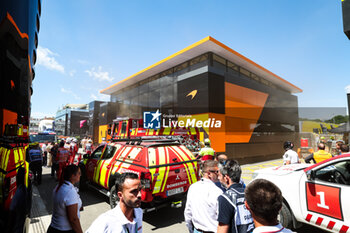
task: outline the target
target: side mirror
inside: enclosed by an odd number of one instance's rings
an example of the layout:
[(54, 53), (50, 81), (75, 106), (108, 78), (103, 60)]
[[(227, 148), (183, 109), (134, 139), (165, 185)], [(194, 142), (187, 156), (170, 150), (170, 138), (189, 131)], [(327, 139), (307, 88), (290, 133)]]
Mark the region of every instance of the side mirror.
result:
[(313, 170), (309, 170), (306, 175), (307, 175), (307, 179), (310, 181), (315, 180), (315, 171)]
[(83, 157), (83, 159), (88, 159), (89, 158), (89, 154), (84, 154)]

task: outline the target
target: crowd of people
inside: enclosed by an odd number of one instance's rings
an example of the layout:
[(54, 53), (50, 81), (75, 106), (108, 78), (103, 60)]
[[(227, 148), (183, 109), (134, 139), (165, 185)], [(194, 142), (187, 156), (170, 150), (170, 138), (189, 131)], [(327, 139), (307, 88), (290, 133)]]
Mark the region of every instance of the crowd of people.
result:
[[(225, 164), (216, 160), (206, 160), (203, 167), (203, 176), (201, 180), (191, 185), (189, 189), (184, 213), (186, 224), (190, 233), (228, 232), (291, 232), (280, 225), (277, 220), (278, 213), (282, 206), (282, 195), (278, 187), (266, 180), (257, 180), (251, 183), (245, 188), (241, 181), (241, 168), (236, 160), (225, 160)], [(102, 214), (91, 224), (86, 233), (121, 233), (142, 232), (142, 223), (143, 213), (141, 207), (141, 182), (137, 174), (131, 173), (123, 173), (117, 180), (115, 186), (119, 200), (116, 207)], [(80, 170), (76, 165), (69, 165), (64, 169), (63, 178), (53, 191), (54, 204), (52, 218), (48, 233), (65, 232), (82, 232), (79, 218), (82, 205), (74, 184), (79, 182)], [(217, 186), (216, 181), (221, 182), (222, 188)]]
[[(30, 169), (32, 171), (34, 178), (34, 182), (39, 185), (41, 184), (42, 167), (51, 167), (51, 176), (56, 178), (57, 182), (58, 181), (64, 167), (70, 164), (79, 162), (82, 158), (82, 153), (91, 154), (94, 148), (91, 138), (85, 136), (80, 142), (75, 138), (62, 138), (58, 143), (54, 142), (45, 142), (40, 146), (38, 142), (30, 143), (28, 148), (26, 152), (26, 159), (29, 163)], [(81, 153), (77, 153), (80, 147), (82, 149)]]
[[(255, 233), (264, 232), (293, 232), (281, 225), (277, 218), (282, 206), (282, 195), (280, 189), (269, 181), (262, 179), (253, 180), (246, 186), (241, 178), (242, 170), (237, 160), (228, 159), (224, 154), (215, 155), (215, 151), (210, 146), (210, 140), (205, 140), (205, 146), (199, 154), (197, 158), (201, 160), (201, 178), (189, 187), (184, 213), (186, 225), (190, 233), (241, 233), (251, 232)], [(27, 155), (30, 160), (30, 166), (34, 173), (35, 180), (41, 184), (41, 172), (43, 149), (47, 152), (47, 166), (51, 166), (53, 177), (56, 171), (59, 182), (53, 191), (53, 206), (52, 219), (47, 233), (65, 232), (76, 233), (83, 232), (80, 222), (80, 212), (82, 208), (82, 203), (77, 189), (74, 185), (79, 182), (81, 173), (77, 165), (72, 164), (72, 157), (78, 151), (78, 147), (83, 147), (86, 152), (92, 152), (92, 141), (85, 137), (79, 144), (76, 140), (63, 140), (58, 144), (52, 143), (41, 149), (37, 144), (31, 145)], [(116, 181), (115, 187), (119, 201), (116, 207), (100, 215), (90, 226), (86, 232), (91, 233), (107, 232), (128, 233), (134, 232), (138, 233), (142, 232), (142, 223), (143, 213), (141, 209), (141, 182), (137, 174), (131, 173), (123, 173)], [(318, 145), (318, 150), (305, 158), (305, 162), (312, 162), (316, 163), (349, 151), (349, 147), (343, 143), (337, 143), (337, 152), (334, 156), (325, 151), (325, 143), (321, 141)], [(283, 165), (301, 163), (300, 155), (293, 150), (294, 144), (288, 140), (283, 146), (285, 152), (283, 156)]]
[(184, 212), (186, 225), (190, 233), (243, 233), (251, 232), (255, 233), (260, 232), (293, 232), (288, 229), (286, 229), (278, 222), (277, 217), (282, 206), (282, 194), (278, 187), (269, 181), (261, 179), (256, 180), (245, 186), (241, 179), (242, 170), (237, 160), (227, 159), (222, 154), (220, 159), (218, 155), (215, 160), (208, 160), (204, 161), (202, 169), (203, 175), (199, 181), (191, 185), (188, 191), (186, 204)]
[(284, 144), (284, 148), (285, 152), (283, 156), (283, 163), (284, 165), (301, 163), (301, 159), (303, 159), (305, 163), (318, 163), (330, 158), (344, 154), (349, 152), (349, 145), (346, 144), (342, 141), (338, 141), (335, 143), (335, 147), (332, 154), (328, 151), (332, 151), (331, 148), (327, 148), (325, 140), (321, 138), (320, 142), (317, 145), (317, 151), (312, 153), (306, 157), (304, 158), (300, 158), (302, 157), (298, 153), (293, 150), (294, 144), (290, 141), (286, 141)]

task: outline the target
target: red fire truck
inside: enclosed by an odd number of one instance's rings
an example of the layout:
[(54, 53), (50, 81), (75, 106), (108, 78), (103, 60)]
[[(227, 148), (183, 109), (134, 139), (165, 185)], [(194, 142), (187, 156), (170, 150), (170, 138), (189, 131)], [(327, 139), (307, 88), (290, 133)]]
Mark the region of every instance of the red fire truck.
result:
[(200, 130), (195, 127), (168, 127), (156, 129), (149, 129), (143, 128), (143, 119), (121, 118), (116, 118), (110, 126), (109, 133), (111, 139), (129, 139), (142, 138), (144, 139), (148, 137), (151, 138), (168, 138), (174, 139), (178, 141), (182, 144), (186, 146), (191, 152), (196, 153), (201, 149), (199, 144), (200, 140)]

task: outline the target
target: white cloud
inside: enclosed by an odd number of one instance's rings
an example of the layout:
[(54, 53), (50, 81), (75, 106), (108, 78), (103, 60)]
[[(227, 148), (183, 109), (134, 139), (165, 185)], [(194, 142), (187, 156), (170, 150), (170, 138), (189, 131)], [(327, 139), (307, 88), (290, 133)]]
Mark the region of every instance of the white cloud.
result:
[(70, 76), (73, 77), (75, 75), (76, 71), (77, 70), (71, 70), (69, 73)]
[(103, 94), (97, 93), (97, 95), (93, 94), (90, 95), (91, 99), (95, 100), (106, 101), (110, 101), (110, 97), (109, 95), (105, 95)]
[(67, 90), (62, 87), (61, 88), (61, 92), (66, 93), (70, 93), (72, 92)]
[(47, 48), (42, 48), (44, 47), (39, 46), (37, 50), (38, 61), (38, 65), (41, 65), (47, 68), (48, 69), (58, 71), (62, 73), (66, 72), (65, 71), (63, 65), (60, 64), (56, 61), (55, 56), (58, 56), (58, 54), (54, 53)]
[(90, 95), (90, 96), (93, 100), (97, 100), (97, 96), (93, 94)]
[(102, 71), (102, 67), (100, 65), (96, 71), (95, 67), (92, 67), (91, 70), (85, 70), (86, 73), (91, 77), (96, 80), (101, 81), (105, 81), (112, 82), (114, 78), (110, 76), (111, 75), (107, 72)]
[(61, 86), (61, 91), (62, 93), (66, 93), (71, 95), (77, 100), (81, 100), (81, 98), (76, 94), (72, 91), (68, 89), (66, 89), (62, 87)]
[(350, 85), (349, 85), (345, 87), (346, 92), (349, 93), (350, 93)]

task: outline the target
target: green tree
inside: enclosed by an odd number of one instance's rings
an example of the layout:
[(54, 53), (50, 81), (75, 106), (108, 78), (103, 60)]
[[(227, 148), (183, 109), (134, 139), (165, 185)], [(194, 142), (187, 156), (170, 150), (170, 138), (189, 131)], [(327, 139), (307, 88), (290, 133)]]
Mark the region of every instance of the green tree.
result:
[(347, 116), (337, 115), (332, 118), (324, 122), (328, 123), (332, 123), (337, 124), (345, 123), (349, 121), (349, 117)]

